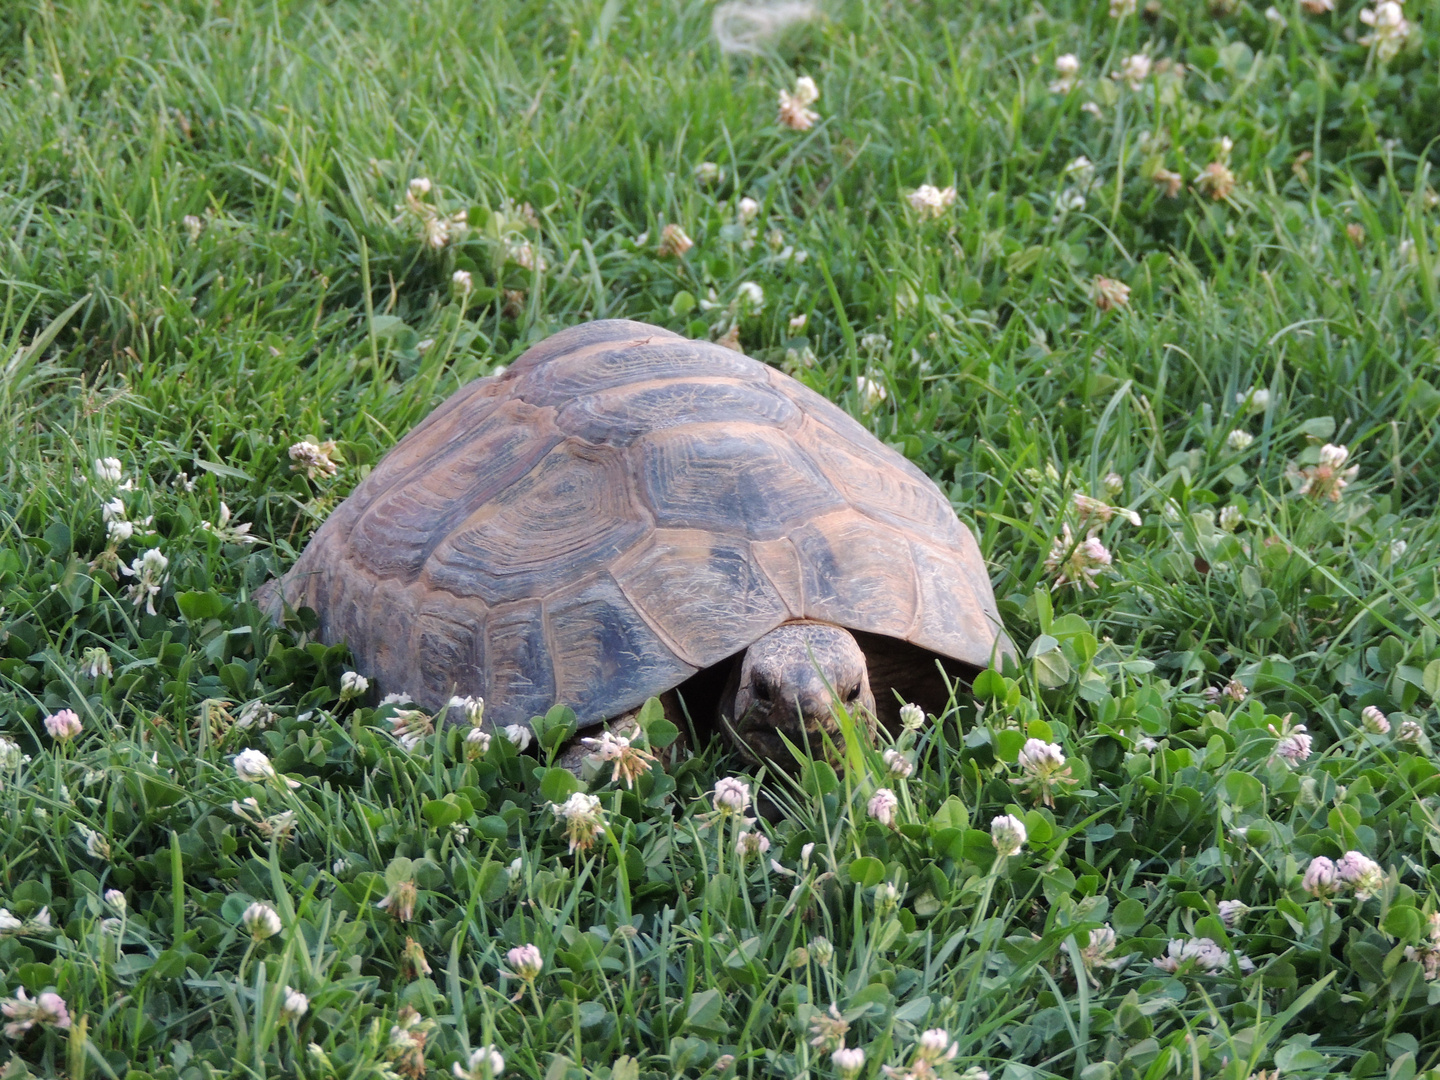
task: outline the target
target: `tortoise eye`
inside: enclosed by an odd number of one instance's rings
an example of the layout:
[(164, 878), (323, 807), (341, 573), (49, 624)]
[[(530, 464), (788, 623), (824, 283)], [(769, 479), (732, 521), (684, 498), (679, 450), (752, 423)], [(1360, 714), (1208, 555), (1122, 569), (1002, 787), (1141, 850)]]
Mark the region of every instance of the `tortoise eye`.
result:
[(755, 698), (764, 701), (769, 701), (773, 699), (775, 692), (775, 688), (769, 679), (757, 673), (752, 679), (752, 691)]
[(845, 695), (844, 700), (846, 704), (850, 704), (856, 702), (860, 695), (860, 686), (857, 684)]

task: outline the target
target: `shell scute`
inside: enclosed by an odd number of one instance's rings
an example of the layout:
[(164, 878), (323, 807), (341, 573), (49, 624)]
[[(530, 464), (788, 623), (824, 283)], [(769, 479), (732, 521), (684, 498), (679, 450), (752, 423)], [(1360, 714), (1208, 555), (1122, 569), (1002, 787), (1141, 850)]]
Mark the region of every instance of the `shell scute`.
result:
[(763, 367), (753, 360), (727, 349), (679, 338), (660, 338), (644, 342), (611, 342), (574, 351), (528, 371), (517, 385), (518, 396), (533, 404), (560, 407), (578, 397), (636, 383), (694, 375), (754, 380)]
[(905, 535), (848, 509), (806, 524), (791, 534), (803, 569), (805, 617), (905, 639), (913, 629), (919, 602), (916, 574)]
[(556, 699), (571, 706), (581, 724), (599, 721), (641, 704), (660, 687), (674, 686), (698, 670), (675, 656), (631, 606), (614, 580), (604, 573), (561, 596), (547, 599), (546, 612), (552, 659), (557, 678)]
[[(724, 536), (705, 530), (657, 530), (643, 547), (634, 551), (612, 571), (626, 597), (680, 658), (697, 668), (707, 667), (734, 653), (736, 639), (756, 639), (789, 617), (787, 606), (743, 538)], [(670, 569), (681, 565), (687, 568), (682, 577), (671, 574)]]
[(664, 527), (698, 528), (759, 539), (777, 537), (794, 524), (845, 504), (809, 457), (784, 432), (755, 424), (712, 424), (660, 431), (643, 440), (645, 492), (657, 524)]
[(557, 424), (567, 433), (593, 442), (624, 446), (651, 432), (701, 423), (765, 421), (781, 428), (793, 424), (802, 414), (788, 399), (760, 384), (716, 377), (692, 377), (651, 381), (635, 385), (627, 385), (579, 397), (559, 409)]
[[(536, 715), (542, 715), (556, 702), (554, 670), (546, 637), (540, 600), (529, 599), (509, 604), (491, 612), (485, 621), (484, 646), (486, 662), (483, 695), (487, 702), (487, 713), (494, 724), (517, 723)], [(469, 692), (465, 687), (460, 689), (462, 695)]]
[(478, 596), (491, 603), (547, 594), (566, 580), (561, 569), (605, 565), (651, 531), (649, 514), (637, 504), (627, 482), (626, 458), (620, 451), (575, 440), (560, 443), (523, 478), (508, 486), (478, 508), (431, 552), (425, 575), (426, 585), (458, 597)]

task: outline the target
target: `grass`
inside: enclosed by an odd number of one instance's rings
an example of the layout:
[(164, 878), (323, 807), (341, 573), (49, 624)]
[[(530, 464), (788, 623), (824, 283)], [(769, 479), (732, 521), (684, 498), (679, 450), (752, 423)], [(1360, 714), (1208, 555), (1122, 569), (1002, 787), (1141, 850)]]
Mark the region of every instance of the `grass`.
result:
[[(943, 1027), (958, 1048), (939, 1076), (1105, 1078), (1438, 1074), (1440, 775), (1433, 746), (1440, 692), (1440, 438), (1435, 161), (1440, 7), (1410, 0), (1411, 37), (1393, 58), (1359, 42), (1361, 3), (1330, 13), (1182, 0), (1112, 19), (1103, 5), (836, 3), (753, 58), (719, 54), (704, 5), (573, 1), (506, 5), (18, 0), (0, 10), (0, 725), (4, 730), (0, 888), (3, 998), (58, 992), (72, 1020), (5, 1035), (6, 1077), (421, 1077), (493, 1043), (512, 1077), (839, 1076), (812, 1024), (835, 1004), (871, 1078), (913, 1066), (921, 1032)], [(699, 338), (726, 335), (840, 403), (933, 476), (977, 534), (1023, 664), (981, 676), (946, 714), (900, 740), (915, 775), (888, 781), (877, 751), (850, 746), (852, 768), (750, 778), (788, 806), (764, 857), (740, 860), (710, 789), (737, 766), (712, 748), (627, 790), (597, 780), (604, 836), (574, 855), (548, 806), (574, 786), (545, 763), (567, 726), (563, 709), (535, 722), (540, 745), (523, 757), (503, 738), (476, 757), (455, 729), (402, 748), (383, 708), (341, 698), (347, 655), (265, 622), (249, 601), (387, 448), (444, 397), (559, 327), (614, 315), (648, 320)], [(1089, 588), (1057, 584), (1050, 548), (1065, 527), (1083, 537), (1076, 493), (1133, 509), (1097, 531), (1113, 560)], [(1354, 850), (1377, 862), (1382, 880), (1318, 897), (1302, 880), (1312, 860)], [(1345, 445), (1359, 474), (1336, 501), (1300, 493), (1325, 444)], [(438, 215), (467, 210), (469, 230), (432, 249), (404, 198), (415, 176)], [(1059, 745), (1069, 769), (1047, 803), (1018, 760), (1028, 737)], [(775, 123), (776, 92), (813, 76), (820, 121), (805, 133)], [(337, 475), (293, 472), (287, 448), (304, 438), (336, 441)], [(989, 822), (1009, 812), (1027, 825), (1024, 852), (997, 859)], [(957, 188), (955, 205), (927, 219), (905, 201), (922, 182)], [(154, 547), (168, 560), (151, 597), (122, 572)], [(297, 785), (237, 775), (234, 757), (256, 748)], [(545, 965), (531, 987), (511, 976), (507, 950), (533, 942)], [(253, 901), (273, 905), (283, 929), (257, 941), (243, 919)], [(1135, 90), (1108, 75), (1139, 51), (1157, 62)], [(866, 814), (878, 784), (900, 795), (893, 829)], [(84, 725), (73, 741), (54, 740), (42, 721), (68, 707)], [(1194, 937), (1218, 942), (1167, 971), (1153, 962)], [(112, 543), (101, 507), (117, 497), (134, 534)], [(682, 258), (655, 253), (668, 222), (696, 241)], [(1097, 276), (1129, 285), (1128, 303), (1097, 309)], [(1082, 61), (1073, 91), (1050, 91), (1063, 53)], [(1309, 757), (1280, 755), (1298, 723), (1314, 738)], [(1213, 161), (1234, 175), (1228, 194), (1199, 179)], [(1183, 176), (1173, 199), (1151, 178), (1160, 166)], [(1367, 705), (1388, 716), (1388, 735), (1364, 729)], [(284, 1011), (287, 986), (309, 998), (302, 1016)]]

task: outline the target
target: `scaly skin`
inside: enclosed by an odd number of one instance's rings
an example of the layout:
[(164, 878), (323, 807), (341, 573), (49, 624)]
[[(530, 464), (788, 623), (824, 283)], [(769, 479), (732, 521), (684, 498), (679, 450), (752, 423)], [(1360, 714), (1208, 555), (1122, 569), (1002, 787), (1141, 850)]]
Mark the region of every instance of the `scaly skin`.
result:
[(838, 745), (842, 736), (832, 708), (842, 705), (871, 737), (875, 730), (875, 701), (870, 687), (865, 655), (851, 633), (841, 627), (817, 622), (794, 622), (778, 627), (752, 644), (739, 664), (732, 709), (722, 708), (722, 725), (737, 750), (754, 763), (766, 762), (791, 772), (796, 764), (783, 739), (814, 754), (823, 754), (824, 732)]

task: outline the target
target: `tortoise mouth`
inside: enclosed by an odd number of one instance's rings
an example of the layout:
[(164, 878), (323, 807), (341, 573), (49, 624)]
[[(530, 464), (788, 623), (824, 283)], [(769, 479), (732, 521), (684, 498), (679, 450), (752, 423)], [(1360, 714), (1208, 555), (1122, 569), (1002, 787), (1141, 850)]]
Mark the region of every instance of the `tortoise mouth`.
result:
[[(806, 724), (804, 714), (753, 703), (733, 722), (722, 714), (721, 722), (733, 745), (752, 762), (768, 764), (791, 774), (802, 767), (805, 761), (821, 756), (830, 757), (830, 751), (825, 732), (835, 721), (828, 715), (811, 726)], [(775, 716), (778, 710), (783, 718), (777, 723)]]

